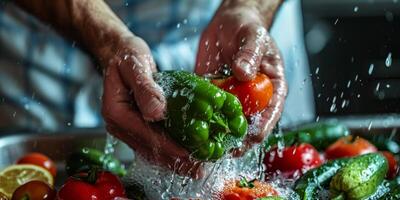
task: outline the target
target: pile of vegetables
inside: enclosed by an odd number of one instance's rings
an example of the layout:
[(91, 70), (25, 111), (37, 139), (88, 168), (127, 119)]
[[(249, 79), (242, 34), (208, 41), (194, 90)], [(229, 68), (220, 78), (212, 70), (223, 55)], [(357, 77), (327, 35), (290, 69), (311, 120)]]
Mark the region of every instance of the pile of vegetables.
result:
[(15, 165), (8, 166), (0, 172), (0, 200), (90, 200), (94, 199), (99, 200), (111, 200), (117, 197), (126, 198), (125, 189), (119, 177), (125, 175), (126, 171), (119, 161), (111, 155), (104, 154), (97, 149), (87, 148), (82, 148), (70, 154), (66, 161), (66, 171), (69, 176), (61, 188), (57, 192), (54, 186), (54, 180), (57, 175), (57, 171), (56, 164), (48, 157), (41, 153), (29, 153), (18, 160)]
[[(396, 199), (400, 199), (400, 187), (398, 173), (399, 169), (398, 162), (399, 145), (395, 142), (389, 139), (384, 140), (383, 136), (373, 137), (368, 140), (354, 135), (350, 135), (350, 131), (343, 125), (331, 123), (319, 123), (300, 128), (280, 135), (271, 135), (266, 142), (266, 155), (264, 161), (266, 168), (265, 174), (271, 179), (275, 177), (292, 179), (295, 183), (293, 188), (299, 196), (301, 200), (324, 199), (352, 199), (356, 200), (373, 199), (385, 200)], [(374, 143), (379, 144), (380, 149), (375, 146)], [(391, 145), (382, 145), (385, 143)]]

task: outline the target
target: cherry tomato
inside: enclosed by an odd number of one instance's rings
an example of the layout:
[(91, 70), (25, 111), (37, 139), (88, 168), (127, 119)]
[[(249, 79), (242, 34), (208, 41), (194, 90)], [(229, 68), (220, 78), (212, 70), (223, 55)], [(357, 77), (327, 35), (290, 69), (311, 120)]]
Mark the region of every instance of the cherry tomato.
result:
[(398, 172), (399, 168), (397, 161), (392, 153), (387, 151), (382, 151), (381, 153), (385, 156), (388, 161), (389, 167), (389, 169), (386, 177), (389, 179), (391, 179), (395, 178)]
[(339, 158), (348, 157), (352, 157), (364, 154), (375, 152), (377, 152), (377, 148), (372, 144), (368, 141), (360, 137), (348, 136), (341, 138), (327, 148), (325, 152), (326, 158), (330, 160)]
[(228, 181), (225, 185), (224, 189), (221, 195), (221, 200), (255, 200), (264, 197), (275, 196), (279, 195), (277, 191), (268, 183), (259, 181), (257, 180), (253, 180), (249, 182), (244, 179), (236, 181)]
[(42, 167), (46, 169), (51, 173), (53, 177), (55, 177), (57, 172), (55, 163), (48, 157), (47, 156), (40, 153), (31, 153), (24, 156), (17, 161), (17, 164), (31, 164)]
[(323, 161), (319, 153), (312, 145), (305, 143), (295, 146), (286, 147), (280, 150), (276, 147), (267, 152), (264, 159), (264, 163), (266, 167), (266, 172), (267, 176), (274, 175), (280, 175), (286, 178), (297, 178), (304, 173), (310, 169), (317, 167), (323, 163)]
[(238, 97), (243, 107), (243, 111), (247, 118), (251, 115), (264, 110), (268, 105), (273, 94), (273, 85), (271, 81), (268, 76), (264, 74), (258, 73), (254, 79), (250, 81), (243, 82), (238, 80), (232, 76), (225, 79), (217, 79), (212, 81), (214, 84), (228, 92), (233, 94)]
[(12, 196), (12, 200), (27, 200), (25, 199), (34, 200), (54, 200), (56, 195), (56, 191), (53, 189), (47, 184), (43, 182), (39, 181), (31, 181), (22, 185), (15, 190)]
[[(118, 177), (114, 175), (109, 172), (98, 172), (96, 178), (93, 182), (93, 184), (84, 180), (72, 177), (68, 178), (66, 182), (61, 188), (57, 196), (59, 200), (90, 200), (94, 199), (99, 200), (111, 200), (117, 197), (125, 197), (125, 191), (123, 186), (121, 182)], [(89, 178), (90, 179), (89, 175), (86, 174), (85, 178)]]

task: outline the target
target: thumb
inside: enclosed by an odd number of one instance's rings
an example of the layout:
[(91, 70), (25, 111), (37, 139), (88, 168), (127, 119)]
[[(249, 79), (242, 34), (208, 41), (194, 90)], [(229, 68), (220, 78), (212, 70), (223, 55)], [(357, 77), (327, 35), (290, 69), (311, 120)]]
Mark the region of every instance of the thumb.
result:
[(129, 87), (133, 92), (135, 98), (136, 104), (141, 112), (144, 119), (148, 121), (157, 121), (163, 119), (165, 114), (166, 106), (166, 100), (164, 96), (161, 88), (154, 80), (152, 76), (153, 69), (155, 69), (155, 64), (153, 59), (150, 55), (140, 56), (133, 55), (126, 59), (124, 63), (120, 65), (122, 74), (121, 75)]
[(267, 32), (265, 28), (261, 26), (251, 26), (245, 27), (239, 32), (239, 46), (238, 51), (234, 57), (234, 60), (231, 67), (234, 75), (238, 80), (243, 81), (248, 81), (253, 79), (256, 75), (259, 70), (260, 62), (261, 64), (262, 54), (266, 47)]

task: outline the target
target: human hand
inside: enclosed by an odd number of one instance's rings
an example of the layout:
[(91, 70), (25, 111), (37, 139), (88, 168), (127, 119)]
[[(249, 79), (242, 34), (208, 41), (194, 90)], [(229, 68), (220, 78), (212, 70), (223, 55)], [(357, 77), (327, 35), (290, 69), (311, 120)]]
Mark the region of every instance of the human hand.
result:
[(257, 127), (251, 129), (245, 139), (243, 147), (235, 153), (240, 153), (249, 148), (254, 144), (262, 142), (267, 133), (270, 133), (279, 119), (282, 111), (287, 91), (286, 82), (284, 76), (284, 69), (282, 60), (279, 51), (274, 42), (267, 32), (268, 25), (271, 19), (264, 19), (260, 13), (254, 7), (236, 6), (226, 6), (222, 5), (217, 12), (212, 21), (203, 33), (200, 41), (195, 70), (196, 73), (202, 75), (209, 74), (213, 75), (219, 73), (228, 66), (238, 80), (243, 81), (253, 80), (257, 72), (265, 73), (272, 81), (274, 88), (273, 95), (269, 105), (265, 110), (261, 112), (261, 119), (252, 121), (250, 127)]
[[(194, 177), (199, 176), (198, 163), (197, 166), (189, 159), (189, 153), (173, 141), (164, 133), (162, 128), (151, 122), (161, 120), (164, 116), (164, 112), (166, 108), (166, 101), (161, 88), (155, 83), (152, 77), (152, 73), (156, 72), (156, 67), (147, 44), (141, 39), (135, 36), (124, 39), (116, 45), (112, 45), (114, 48), (101, 51), (105, 58), (99, 59), (105, 61), (104, 82), (104, 90), (102, 106), (102, 113), (106, 123), (106, 127), (109, 132), (129, 145), (139, 155), (145, 158), (149, 161), (155, 164), (164, 166), (183, 175), (189, 174)], [(117, 49), (115, 54), (108, 52)]]

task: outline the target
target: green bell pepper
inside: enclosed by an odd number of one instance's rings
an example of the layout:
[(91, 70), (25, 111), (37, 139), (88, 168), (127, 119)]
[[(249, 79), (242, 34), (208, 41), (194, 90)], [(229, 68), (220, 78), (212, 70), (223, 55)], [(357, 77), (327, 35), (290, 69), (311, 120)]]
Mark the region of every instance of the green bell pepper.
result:
[(241, 102), (233, 95), (224, 91), (202, 78), (191, 73), (180, 71), (168, 71), (154, 74), (155, 81), (163, 88), (167, 101), (167, 114), (164, 126), (169, 135), (176, 141), (187, 149), (192, 152), (194, 157), (201, 160), (215, 160), (221, 158), (224, 154), (228, 143), (234, 139), (242, 138), (246, 134), (248, 125), (242, 110)]
[(69, 155), (66, 161), (66, 171), (69, 176), (75, 175), (80, 172), (86, 172), (90, 171), (93, 167), (97, 167), (107, 171), (109, 171), (119, 176), (123, 176), (127, 173), (124, 167), (116, 158), (111, 155), (105, 154), (100, 151), (96, 149), (88, 148), (82, 148), (77, 151)]

